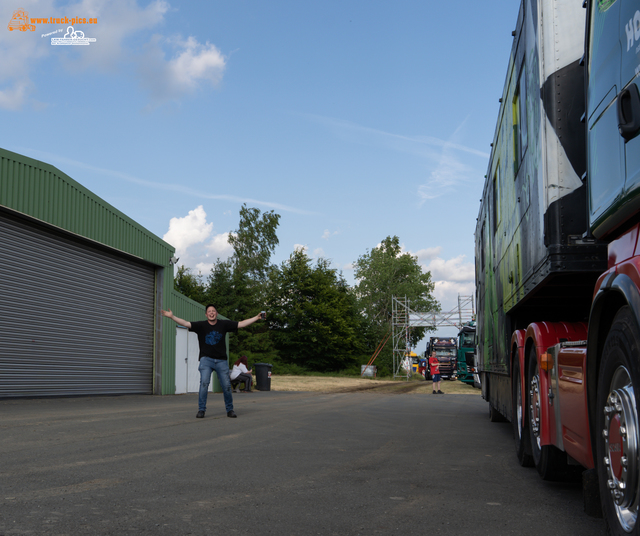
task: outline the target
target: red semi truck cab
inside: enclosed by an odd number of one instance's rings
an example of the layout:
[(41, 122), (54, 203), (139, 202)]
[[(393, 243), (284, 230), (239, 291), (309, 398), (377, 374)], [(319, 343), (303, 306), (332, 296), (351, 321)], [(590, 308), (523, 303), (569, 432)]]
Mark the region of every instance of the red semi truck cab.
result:
[(602, 509), (610, 535), (640, 534), (640, 417), (640, 149), (640, 0), (585, 0), (584, 7), (570, 0), (522, 0), (476, 229), (477, 354), (483, 392), (493, 419), (503, 418), (512, 421), (516, 454), (522, 466), (534, 465), (543, 479), (556, 480), (582, 471), (586, 505), (591, 512)]
[(544, 478), (555, 480), (569, 461), (596, 472), (601, 504), (609, 524), (622, 530), (612, 534), (634, 533), (638, 528), (640, 453), (638, 407), (640, 340), (640, 247), (638, 239), (640, 224), (636, 224), (608, 245), (610, 268), (599, 277), (595, 285), (590, 323), (532, 322), (525, 331), (513, 332), (512, 344), (520, 365), (516, 369), (518, 376), (513, 378), (523, 395), (520, 404), (527, 404), (528, 410), (526, 425), (532, 446), (530, 458)]

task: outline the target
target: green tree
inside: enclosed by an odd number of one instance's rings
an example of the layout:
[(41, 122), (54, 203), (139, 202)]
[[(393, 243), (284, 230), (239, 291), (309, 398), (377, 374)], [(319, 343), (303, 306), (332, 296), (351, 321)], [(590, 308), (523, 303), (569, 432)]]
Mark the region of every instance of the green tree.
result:
[(283, 262), (279, 270), (271, 270), (269, 322), (275, 346), (283, 362), (298, 365), (309, 370), (322, 371), (335, 371), (357, 366), (357, 358), (363, 351), (360, 328), (360, 319), (355, 302), (342, 275), (337, 273), (326, 259), (319, 259), (315, 266), (303, 250), (295, 250), (287, 261)]
[(271, 255), (279, 243), (276, 232), (279, 224), (280, 216), (271, 211), (262, 214), (258, 208), (248, 208), (244, 203), (240, 210), (240, 216), (239, 229), (229, 234), (228, 241), (235, 251), (232, 258), (235, 270), (247, 275), (253, 280), (262, 282), (266, 280)]
[(220, 313), (226, 317), (235, 319), (236, 301), (236, 288), (233, 267), (230, 261), (222, 261), (218, 258), (214, 264), (208, 276), (204, 296), (207, 304), (213, 304)]
[[(244, 203), (240, 210), (239, 228), (230, 234), (228, 240), (235, 251), (227, 263), (219, 263), (212, 271), (212, 277), (209, 282), (210, 294), (221, 304), (225, 304), (226, 310), (219, 308), (221, 314), (238, 321), (253, 316), (265, 309), (267, 274), (271, 267), (270, 260), (272, 254), (279, 242), (276, 231), (281, 217), (273, 211), (262, 213), (258, 208), (248, 208)], [(233, 358), (240, 354), (246, 354), (251, 361), (255, 355), (265, 360), (273, 357), (275, 353), (266, 323), (258, 322), (238, 332), (230, 341), (230, 352)]]
[[(232, 260), (223, 261), (217, 260), (209, 275), (205, 295), (207, 302), (215, 305), (220, 314), (233, 320), (238, 321), (254, 316), (261, 310), (265, 309), (265, 301), (259, 302), (256, 296), (258, 288), (253, 281), (249, 279), (247, 275), (233, 269)], [(241, 330), (230, 338), (230, 349), (231, 359), (235, 360), (239, 355), (247, 355), (251, 361), (258, 356), (262, 359), (268, 359), (274, 355), (274, 350), (271, 342), (267, 324), (263, 322), (257, 322)], [(264, 292), (260, 290), (259, 295), (264, 297)]]
[[(429, 272), (423, 272), (416, 257), (406, 253), (402, 253), (398, 236), (387, 236), (379, 246), (360, 256), (354, 264), (354, 274), (358, 283), (353, 290), (358, 302), (359, 308), (365, 318), (365, 332), (371, 353), (391, 328), (392, 312), (392, 297), (408, 297), (411, 309), (417, 311), (439, 311), (439, 304), (433, 296), (434, 285)], [(378, 367), (392, 373), (392, 348), (389, 342), (376, 362)], [(428, 328), (412, 328), (410, 335), (410, 342), (414, 347), (424, 336)]]
[(177, 291), (199, 303), (204, 303), (205, 285), (203, 284), (201, 275), (194, 275), (189, 268), (188, 268), (183, 265), (178, 268), (177, 273), (174, 278), (174, 287)]

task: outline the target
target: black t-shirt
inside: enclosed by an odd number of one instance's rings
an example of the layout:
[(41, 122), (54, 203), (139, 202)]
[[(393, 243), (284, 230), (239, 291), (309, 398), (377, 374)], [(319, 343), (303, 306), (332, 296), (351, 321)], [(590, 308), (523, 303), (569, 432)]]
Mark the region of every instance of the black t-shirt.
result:
[(228, 360), (225, 341), (225, 334), (229, 332), (236, 332), (238, 328), (238, 322), (228, 320), (218, 319), (213, 326), (207, 321), (201, 321), (191, 322), (191, 328), (188, 330), (197, 333), (199, 344), (199, 360), (203, 357), (208, 357), (216, 359)]

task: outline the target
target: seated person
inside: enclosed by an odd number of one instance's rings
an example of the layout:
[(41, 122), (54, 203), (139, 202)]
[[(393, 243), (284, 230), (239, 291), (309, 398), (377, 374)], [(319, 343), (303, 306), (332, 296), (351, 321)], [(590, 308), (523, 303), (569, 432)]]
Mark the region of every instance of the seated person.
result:
[(243, 355), (235, 362), (230, 373), (230, 379), (235, 392), (235, 388), (240, 382), (244, 382), (245, 388), (240, 391), (243, 392), (252, 392), (251, 385), (252, 387), (252, 370), (247, 368), (247, 357)]

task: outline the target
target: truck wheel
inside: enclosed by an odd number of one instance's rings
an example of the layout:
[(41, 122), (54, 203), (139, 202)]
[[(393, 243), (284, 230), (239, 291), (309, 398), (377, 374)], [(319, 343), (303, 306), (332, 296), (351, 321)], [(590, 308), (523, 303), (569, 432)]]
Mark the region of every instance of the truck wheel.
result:
[(536, 350), (532, 347), (529, 354), (528, 372), (527, 376), (528, 394), (527, 398), (529, 434), (533, 461), (538, 472), (544, 480), (562, 480), (565, 476), (566, 463), (563, 463), (563, 453), (552, 445), (542, 445), (540, 436), (541, 424), (541, 389)]
[(531, 453), (531, 444), (529, 436), (529, 428), (526, 422), (527, 413), (523, 406), (523, 396), (520, 378), (520, 365), (518, 359), (516, 358), (513, 369), (512, 398), (513, 407), (512, 414), (512, 420), (514, 435), (516, 454), (520, 465), (524, 467), (531, 467), (534, 465)]
[(640, 350), (640, 330), (630, 308), (626, 306), (618, 311), (604, 345), (598, 380), (597, 397), (596, 429), (597, 471), (604, 516), (611, 535), (639, 534), (640, 530), (637, 520), (640, 503), (638, 450), (638, 394), (640, 387), (638, 368), (638, 357)]

